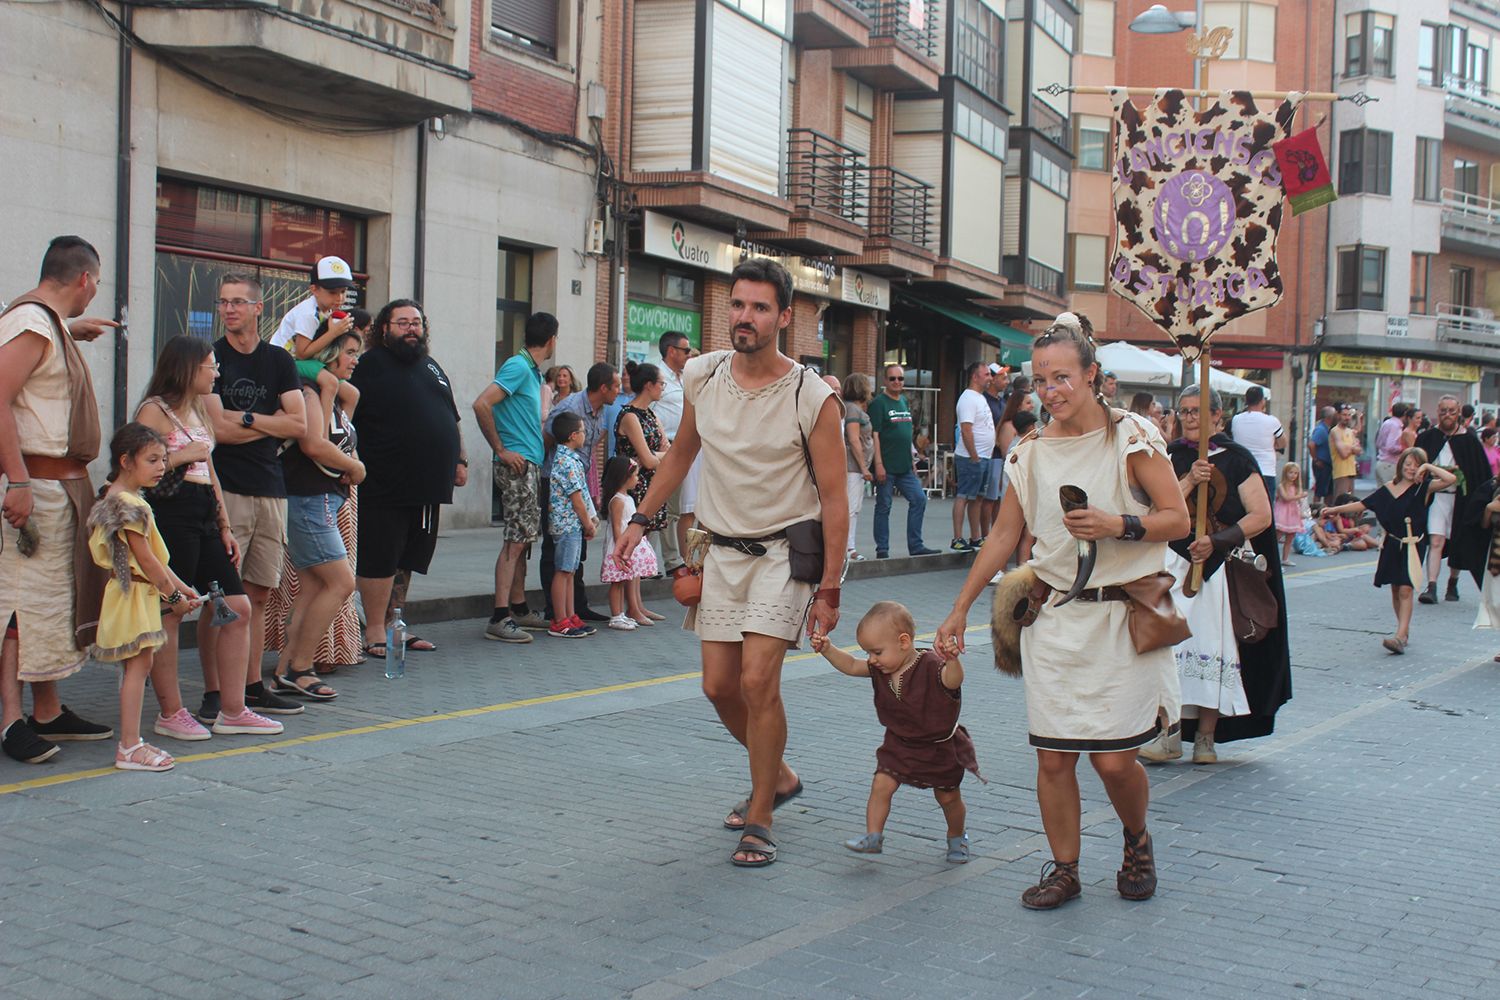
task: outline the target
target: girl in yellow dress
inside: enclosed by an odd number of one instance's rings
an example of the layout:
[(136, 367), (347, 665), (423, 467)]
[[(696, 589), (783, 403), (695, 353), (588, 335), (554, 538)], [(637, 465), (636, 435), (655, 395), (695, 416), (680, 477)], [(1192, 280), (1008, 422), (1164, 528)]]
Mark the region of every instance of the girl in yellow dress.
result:
[(157, 485), (166, 470), (167, 444), (156, 431), (134, 421), (121, 427), (110, 442), (111, 468), (106, 489), (88, 517), (90, 552), (96, 564), (112, 572), (105, 589), (96, 643), (90, 654), (99, 662), (123, 664), (124, 674), (120, 689), (121, 720), (115, 767), (124, 770), (163, 771), (173, 768), (174, 758), (141, 739), (140, 724), (145, 681), (153, 662), (153, 651), (166, 642), (161, 605), (166, 604), (172, 617), (168, 626), (176, 628), (182, 615), (202, 602), (198, 595), (168, 569), (169, 555), (141, 489)]

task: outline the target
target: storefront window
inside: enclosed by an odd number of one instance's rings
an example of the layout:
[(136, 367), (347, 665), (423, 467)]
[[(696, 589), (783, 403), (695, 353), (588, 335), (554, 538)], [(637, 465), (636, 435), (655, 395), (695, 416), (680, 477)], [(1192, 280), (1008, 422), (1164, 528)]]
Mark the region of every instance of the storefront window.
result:
[(307, 294), (308, 267), (323, 256), (340, 255), (351, 265), (357, 277), (353, 304), (364, 303), (366, 220), (336, 210), (169, 178), (158, 178), (157, 193), (155, 301), (156, 317), (154, 336), (157, 351), (170, 337), (185, 334), (211, 339), (215, 336), (217, 281), (226, 272), (248, 272), (258, 277), (264, 286), (262, 336), (269, 335), (286, 312)]
[(835, 307), (827, 310), (820, 319), (824, 351), (823, 373), (833, 375), (842, 380), (853, 372), (853, 318), (846, 310)]
[[(501, 364), (524, 348), (525, 324), (531, 312), (533, 256), (528, 249), (508, 245), (502, 241), (498, 243), (495, 364), (493, 371), (498, 371)], [(502, 514), (499, 494), (492, 471), (490, 478), (492, 495), (491, 520), (496, 523), (501, 522)]]

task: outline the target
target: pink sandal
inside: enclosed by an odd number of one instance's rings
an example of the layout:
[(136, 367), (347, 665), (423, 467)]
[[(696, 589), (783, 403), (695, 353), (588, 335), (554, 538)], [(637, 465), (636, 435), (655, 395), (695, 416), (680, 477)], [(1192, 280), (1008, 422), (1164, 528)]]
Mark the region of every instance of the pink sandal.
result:
[(172, 769), (175, 765), (175, 761), (170, 755), (151, 745), (145, 743), (143, 739), (138, 739), (134, 745), (128, 748), (124, 746), (123, 742), (117, 745), (117, 752), (114, 765), (116, 769), (139, 771), (162, 772)]

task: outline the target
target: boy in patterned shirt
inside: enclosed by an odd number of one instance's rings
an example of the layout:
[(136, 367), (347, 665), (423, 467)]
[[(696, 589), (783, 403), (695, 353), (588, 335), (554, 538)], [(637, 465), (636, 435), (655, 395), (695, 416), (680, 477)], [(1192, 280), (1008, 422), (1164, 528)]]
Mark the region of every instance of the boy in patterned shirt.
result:
[(555, 637), (584, 637), (596, 632), (575, 614), (574, 595), (574, 576), (579, 568), (583, 539), (594, 537), (597, 519), (587, 488), (587, 477), (578, 451), (585, 446), (586, 436), (583, 421), (575, 412), (561, 412), (552, 422), (552, 434), (558, 443), (550, 483), (549, 532), (555, 539), (555, 571), (551, 586), (554, 617), (548, 635)]

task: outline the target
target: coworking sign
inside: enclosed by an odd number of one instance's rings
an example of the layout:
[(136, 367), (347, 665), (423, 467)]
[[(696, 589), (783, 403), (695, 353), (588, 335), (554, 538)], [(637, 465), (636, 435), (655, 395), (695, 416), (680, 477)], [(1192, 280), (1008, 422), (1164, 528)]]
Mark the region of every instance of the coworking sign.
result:
[(1247, 92), (1227, 93), (1195, 112), (1179, 90), (1161, 90), (1145, 108), (1136, 107), (1122, 88), (1111, 89), (1117, 124), (1112, 167), (1116, 230), (1110, 273), (1113, 291), (1130, 301), (1182, 346), (1204, 345), (1215, 331), (1237, 317), (1276, 304), (1282, 295), (1282, 278), (1276, 263), (1276, 241), (1283, 210), (1282, 172), (1271, 146), (1287, 135), (1300, 95), (1292, 95), (1269, 110), (1261, 110)]

